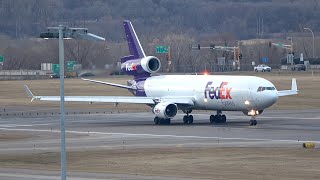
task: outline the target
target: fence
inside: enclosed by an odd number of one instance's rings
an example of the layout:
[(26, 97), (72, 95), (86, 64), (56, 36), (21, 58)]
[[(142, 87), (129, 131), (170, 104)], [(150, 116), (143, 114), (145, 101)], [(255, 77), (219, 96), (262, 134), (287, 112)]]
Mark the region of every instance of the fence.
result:
[(49, 71), (33, 70), (3, 70), (1, 71), (0, 72), (0, 80), (18, 80), (35, 79), (43, 79), (48, 78), (48, 74), (53, 73)]

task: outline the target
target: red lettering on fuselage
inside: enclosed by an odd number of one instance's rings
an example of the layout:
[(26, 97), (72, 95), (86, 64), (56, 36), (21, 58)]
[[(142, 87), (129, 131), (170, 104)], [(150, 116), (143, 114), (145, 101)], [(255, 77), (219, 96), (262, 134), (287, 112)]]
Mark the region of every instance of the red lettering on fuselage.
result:
[(205, 88), (204, 95), (205, 98), (216, 99), (232, 99), (231, 94), (231, 92), (232, 88), (224, 87), (227, 86), (228, 82), (222, 82), (219, 87), (214, 88), (214, 87), (211, 86), (212, 82), (213, 81), (209, 81), (206, 86)]

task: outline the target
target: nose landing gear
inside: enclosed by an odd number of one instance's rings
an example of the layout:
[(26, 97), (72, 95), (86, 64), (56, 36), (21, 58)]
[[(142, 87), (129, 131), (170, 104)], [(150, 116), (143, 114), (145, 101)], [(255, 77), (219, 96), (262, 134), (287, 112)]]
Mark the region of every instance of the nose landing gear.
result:
[(255, 118), (253, 116), (252, 118), (249, 122), (249, 125), (252, 126), (256, 126), (257, 124), (257, 120), (253, 119)]

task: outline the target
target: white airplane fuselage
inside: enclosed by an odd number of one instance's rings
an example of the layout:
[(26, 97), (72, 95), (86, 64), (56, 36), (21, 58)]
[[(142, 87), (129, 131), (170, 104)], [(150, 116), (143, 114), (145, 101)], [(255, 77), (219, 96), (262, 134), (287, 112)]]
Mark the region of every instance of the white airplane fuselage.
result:
[[(233, 76), (211, 75), (165, 75), (161, 76), (154, 76), (146, 79), (144, 85), (146, 95), (150, 97), (192, 97), (195, 103), (192, 109), (216, 110), (229, 111), (239, 111), (262, 110), (271, 106), (278, 101), (278, 95), (274, 85), (267, 80), (259, 77), (251, 76)], [(263, 87), (264, 91), (258, 91), (259, 87)]]

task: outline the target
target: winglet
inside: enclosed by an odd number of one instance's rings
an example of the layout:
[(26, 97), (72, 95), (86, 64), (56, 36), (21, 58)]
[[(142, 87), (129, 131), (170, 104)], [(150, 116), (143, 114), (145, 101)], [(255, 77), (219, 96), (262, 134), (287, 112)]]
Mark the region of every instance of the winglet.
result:
[(35, 97), (26, 84), (25, 86), (24, 84), (24, 88), (28, 96), (28, 97), (32, 98), (31, 101), (32, 102), (35, 98)]
[(298, 92), (297, 84), (296, 79), (297, 78), (293, 78), (292, 81), (292, 85), (291, 90), (294, 91)]

